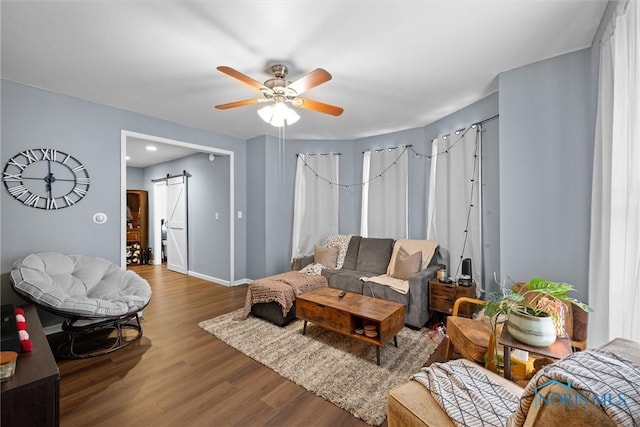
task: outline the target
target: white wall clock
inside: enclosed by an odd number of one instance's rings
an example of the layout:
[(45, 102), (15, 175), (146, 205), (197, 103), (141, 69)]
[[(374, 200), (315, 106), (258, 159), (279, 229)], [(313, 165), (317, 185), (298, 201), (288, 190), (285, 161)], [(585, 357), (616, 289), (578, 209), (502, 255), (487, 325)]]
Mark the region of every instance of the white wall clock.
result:
[(64, 208), (74, 205), (82, 199), (88, 192), (90, 184), (90, 177), (84, 165), (74, 157), (61, 151), (47, 148), (25, 150), (14, 156), (6, 163), (2, 178), (6, 188), (10, 195), (23, 204), (30, 207), (50, 210)]

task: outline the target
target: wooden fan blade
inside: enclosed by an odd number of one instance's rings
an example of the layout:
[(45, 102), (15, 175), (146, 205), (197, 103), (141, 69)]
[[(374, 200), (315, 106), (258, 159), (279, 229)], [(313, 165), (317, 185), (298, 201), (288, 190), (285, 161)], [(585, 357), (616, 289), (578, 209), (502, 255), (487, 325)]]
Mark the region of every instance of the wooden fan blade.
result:
[(263, 83), (257, 81), (234, 69), (230, 67), (226, 66), (218, 66), (217, 70), (224, 73), (249, 85), (259, 90), (268, 89)]
[(339, 116), (344, 112), (343, 108), (336, 106), (312, 100), (303, 98), (295, 98), (293, 105), (302, 108), (323, 113), (335, 116)]
[(306, 91), (312, 88), (331, 80), (332, 76), (325, 69), (318, 68), (303, 76), (292, 83), (288, 85), (288, 88), (295, 90), (296, 94), (301, 94)]
[(249, 99), (247, 100), (239, 101), (218, 105), (217, 104), (214, 108), (223, 110), (233, 108), (239, 107), (256, 104), (260, 102), (262, 100), (256, 99)]

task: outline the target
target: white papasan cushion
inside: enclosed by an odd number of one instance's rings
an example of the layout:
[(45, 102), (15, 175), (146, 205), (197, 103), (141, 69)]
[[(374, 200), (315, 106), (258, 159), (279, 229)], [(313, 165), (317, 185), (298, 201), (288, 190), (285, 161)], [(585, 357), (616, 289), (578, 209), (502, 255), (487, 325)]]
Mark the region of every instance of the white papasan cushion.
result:
[(11, 279), (16, 289), (30, 296), (34, 301), (57, 310), (82, 316), (111, 317), (139, 311), (147, 304), (151, 296), (151, 289), (148, 282), (133, 272), (122, 269), (111, 262), (102, 258), (76, 255), (65, 255), (57, 253), (41, 253), (30, 255), (14, 263), (11, 273)]

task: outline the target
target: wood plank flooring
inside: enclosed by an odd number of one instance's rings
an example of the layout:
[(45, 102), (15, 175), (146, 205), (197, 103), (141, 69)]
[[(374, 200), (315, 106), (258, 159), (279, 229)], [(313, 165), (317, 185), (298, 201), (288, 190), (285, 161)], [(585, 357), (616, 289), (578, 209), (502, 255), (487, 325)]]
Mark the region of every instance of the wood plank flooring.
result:
[(220, 341), (197, 326), (198, 322), (235, 310), (244, 304), (246, 286), (230, 288), (168, 271), (164, 266), (138, 266), (131, 268), (148, 280), (154, 290), (151, 302), (144, 311), (143, 327), (144, 335), (140, 341), (108, 355), (84, 360), (58, 361), (61, 375), (61, 422), (62, 426), (260, 426), (367, 426), (350, 414), (286, 379)]

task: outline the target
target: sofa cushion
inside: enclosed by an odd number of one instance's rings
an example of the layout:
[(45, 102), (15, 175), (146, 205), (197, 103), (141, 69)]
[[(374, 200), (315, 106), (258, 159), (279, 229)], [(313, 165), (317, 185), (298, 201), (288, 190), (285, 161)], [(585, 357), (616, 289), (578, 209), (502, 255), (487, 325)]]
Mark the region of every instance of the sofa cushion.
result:
[[(363, 290), (362, 291), (363, 295), (370, 296), (377, 298), (399, 303), (404, 305), (408, 310), (409, 298), (411, 298), (410, 293), (403, 294), (392, 289), (391, 287), (373, 282), (365, 281), (362, 286)], [(407, 311), (405, 309), (405, 314)]]
[(386, 273), (393, 249), (394, 239), (376, 238), (361, 238), (356, 266), (356, 270), (372, 273), (377, 275)]
[(356, 268), (357, 261), (360, 242), (362, 238), (361, 236), (352, 236), (349, 242), (347, 250), (342, 268), (345, 270), (355, 270)]
[(353, 270), (346, 270), (342, 269), (338, 270), (324, 269), (321, 274), (326, 277), (330, 287), (360, 294), (362, 294), (362, 288), (363, 282), (359, 279), (362, 277), (370, 274), (371, 273)]

